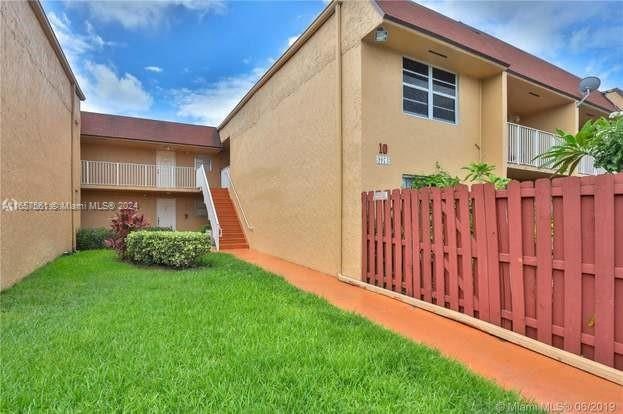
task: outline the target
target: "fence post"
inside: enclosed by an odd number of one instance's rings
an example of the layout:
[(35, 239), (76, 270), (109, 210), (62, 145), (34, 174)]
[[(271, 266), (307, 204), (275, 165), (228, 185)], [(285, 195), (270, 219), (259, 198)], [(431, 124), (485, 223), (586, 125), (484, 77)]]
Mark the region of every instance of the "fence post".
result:
[(501, 304), (500, 287), (499, 264), (498, 232), (497, 225), (496, 193), (492, 184), (483, 184), (485, 213), (486, 239), (486, 255), (488, 262), (488, 285), (489, 305), (490, 309), (489, 311), (491, 322), (497, 325), (501, 325)]
[(403, 208), (403, 217), (404, 219), (403, 226), (405, 245), (403, 260), (404, 260), (404, 267), (405, 291), (407, 296), (413, 296), (413, 228), (412, 221), (411, 198), (412, 190), (406, 189), (402, 189), (401, 196)]
[(535, 183), (536, 245), (537, 269), (536, 277), (537, 279), (537, 307), (536, 311), (537, 319), (537, 334), (538, 340), (550, 345), (552, 344), (553, 281), (552, 274), (552, 216), (551, 183), (549, 179), (538, 179)]
[(581, 348), (581, 324), (582, 276), (581, 263), (582, 257), (580, 232), (581, 228), (580, 181), (579, 177), (569, 177), (561, 180), (563, 212), (563, 229), (564, 239), (563, 243), (564, 261), (564, 349), (575, 354), (580, 354)]
[(599, 213), (595, 215), (595, 360), (610, 366), (614, 366), (614, 294), (615, 288), (614, 265), (614, 242), (615, 238), (614, 227), (614, 178), (611, 173), (594, 177), (595, 196), (594, 200), (595, 204), (599, 209)]
[(420, 211), (420, 220), (422, 232), (422, 285), (423, 297), (425, 301), (432, 303), (432, 273), (430, 228), (431, 230), (430, 199), (430, 191), (427, 187), (418, 191), (421, 200)]
[(484, 197), (484, 184), (476, 184), (471, 187), (473, 200), (476, 251), (477, 261), (477, 287), (479, 320), (490, 321), (489, 297), (488, 268), (489, 263), (487, 259), (487, 240), (486, 217)]
[(420, 240), (420, 221), (419, 194), (418, 190), (410, 190), (411, 219), (412, 237), (412, 250), (413, 286), (413, 296), (418, 299), (421, 299), (421, 264), (420, 251), (421, 247)]
[(448, 252), (448, 275), (450, 306), (451, 310), (459, 311), (459, 288), (458, 265), (457, 249), (456, 228), (456, 219), (455, 204), (454, 187), (449, 187), (444, 190), (445, 200), (446, 229)]
[(390, 190), (385, 190), (387, 194), (387, 198), (383, 200), (384, 212), (384, 274), (385, 288), (392, 291), (392, 237), (391, 214), (391, 205)]
[(517, 181), (512, 181), (508, 186), (508, 205), (509, 247), (509, 256), (510, 262), (509, 267), (510, 277), (512, 309), (512, 320), (513, 330), (525, 336), (525, 308), (524, 285), (523, 258), (523, 253), (522, 216), (520, 183)]
[(472, 270), (473, 270), (472, 259), (472, 236), (470, 226), (470, 214), (469, 203), (470, 199), (467, 186), (463, 185), (457, 186), (458, 203), (459, 227), (461, 251), (461, 261), (462, 271), (461, 278), (462, 282), (461, 286), (463, 291), (463, 312), (470, 316), (474, 316), (474, 309), (473, 305), (474, 295), (474, 290)]

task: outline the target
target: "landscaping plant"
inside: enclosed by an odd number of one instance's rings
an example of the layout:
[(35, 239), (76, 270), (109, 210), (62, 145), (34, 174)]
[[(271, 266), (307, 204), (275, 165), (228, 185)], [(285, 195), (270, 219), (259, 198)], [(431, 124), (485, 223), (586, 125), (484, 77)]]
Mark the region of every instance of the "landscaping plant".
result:
[(594, 158), (594, 166), (602, 168), (608, 172), (623, 172), (623, 115), (618, 113), (607, 119), (602, 117), (594, 121), (588, 120), (576, 134), (572, 134), (559, 129), (556, 130), (558, 143), (549, 150), (539, 155), (534, 159), (542, 159), (547, 167), (554, 169), (559, 174), (571, 175), (574, 171), (584, 156), (590, 156)]
[(106, 246), (105, 241), (111, 237), (112, 233), (110, 229), (104, 228), (95, 228), (91, 229), (78, 229), (76, 236), (76, 244), (77, 250), (85, 250), (98, 249), (102, 248)]
[(112, 220), (111, 223), (112, 236), (105, 241), (106, 246), (114, 248), (122, 259), (126, 259), (126, 238), (132, 231), (139, 230), (149, 226), (147, 221), (142, 214), (138, 214), (135, 208), (128, 208), (124, 209), (120, 209)]
[(494, 174), (495, 165), (482, 162), (473, 162), (466, 167), (462, 168), (468, 172), (464, 180), (471, 182), (489, 183), (494, 185), (496, 189), (505, 189), (511, 180), (505, 177), (501, 177)]
[(414, 176), (412, 184), (412, 188), (416, 189), (428, 187), (439, 187), (441, 188), (454, 186), (460, 184), (460, 179), (455, 176), (451, 176), (448, 172), (441, 168), (439, 162), (435, 162), (435, 173), (428, 175)]
[(161, 232), (147, 231), (136, 231), (128, 235), (126, 257), (131, 261), (138, 264), (149, 265), (159, 265), (177, 268), (185, 268), (197, 265), (200, 259), (210, 251), (211, 241), (210, 237), (207, 233), (197, 232), (176, 232), (165, 231)]

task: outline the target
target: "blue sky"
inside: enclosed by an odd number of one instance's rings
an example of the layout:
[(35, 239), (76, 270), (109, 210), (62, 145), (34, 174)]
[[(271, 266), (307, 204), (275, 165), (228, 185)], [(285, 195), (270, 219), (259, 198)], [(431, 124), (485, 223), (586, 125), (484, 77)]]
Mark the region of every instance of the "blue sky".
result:
[[(283, 1), (161, 0), (157, 1), (108, 1), (94, 2), (44, 1), (44, 7), (82, 88), (88, 98), (81, 107), (86, 110), (212, 125), (217, 125), (260, 76), (304, 30), (313, 19), (327, 4), (323, 1)], [(560, 66), (580, 76), (597, 75), (602, 79), (602, 90), (623, 85), (623, 8), (621, 2), (442, 1), (425, 0), (421, 3), (453, 18), (467, 23)]]

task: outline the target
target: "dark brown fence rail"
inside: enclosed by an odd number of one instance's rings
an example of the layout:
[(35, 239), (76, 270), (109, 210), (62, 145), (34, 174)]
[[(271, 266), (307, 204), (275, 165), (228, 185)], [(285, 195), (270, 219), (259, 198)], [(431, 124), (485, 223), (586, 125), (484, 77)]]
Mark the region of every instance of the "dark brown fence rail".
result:
[(513, 181), (506, 190), (496, 190), (489, 184), (480, 184), (466, 187), (390, 190), (385, 200), (383, 192), (362, 193), (363, 249), (362, 265), (365, 282), (463, 313), (612, 367), (623, 369), (623, 174), (591, 177), (572, 177), (521, 183)]

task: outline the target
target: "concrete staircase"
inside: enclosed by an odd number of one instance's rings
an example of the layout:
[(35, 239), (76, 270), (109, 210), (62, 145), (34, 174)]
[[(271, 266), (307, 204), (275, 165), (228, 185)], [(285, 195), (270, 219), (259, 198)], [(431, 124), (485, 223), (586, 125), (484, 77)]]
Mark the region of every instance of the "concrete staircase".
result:
[(229, 194), (229, 190), (225, 188), (210, 188), (211, 193), (220, 225), (222, 229), (222, 235), (220, 239), (220, 249), (246, 249), (249, 247), (234, 206)]

